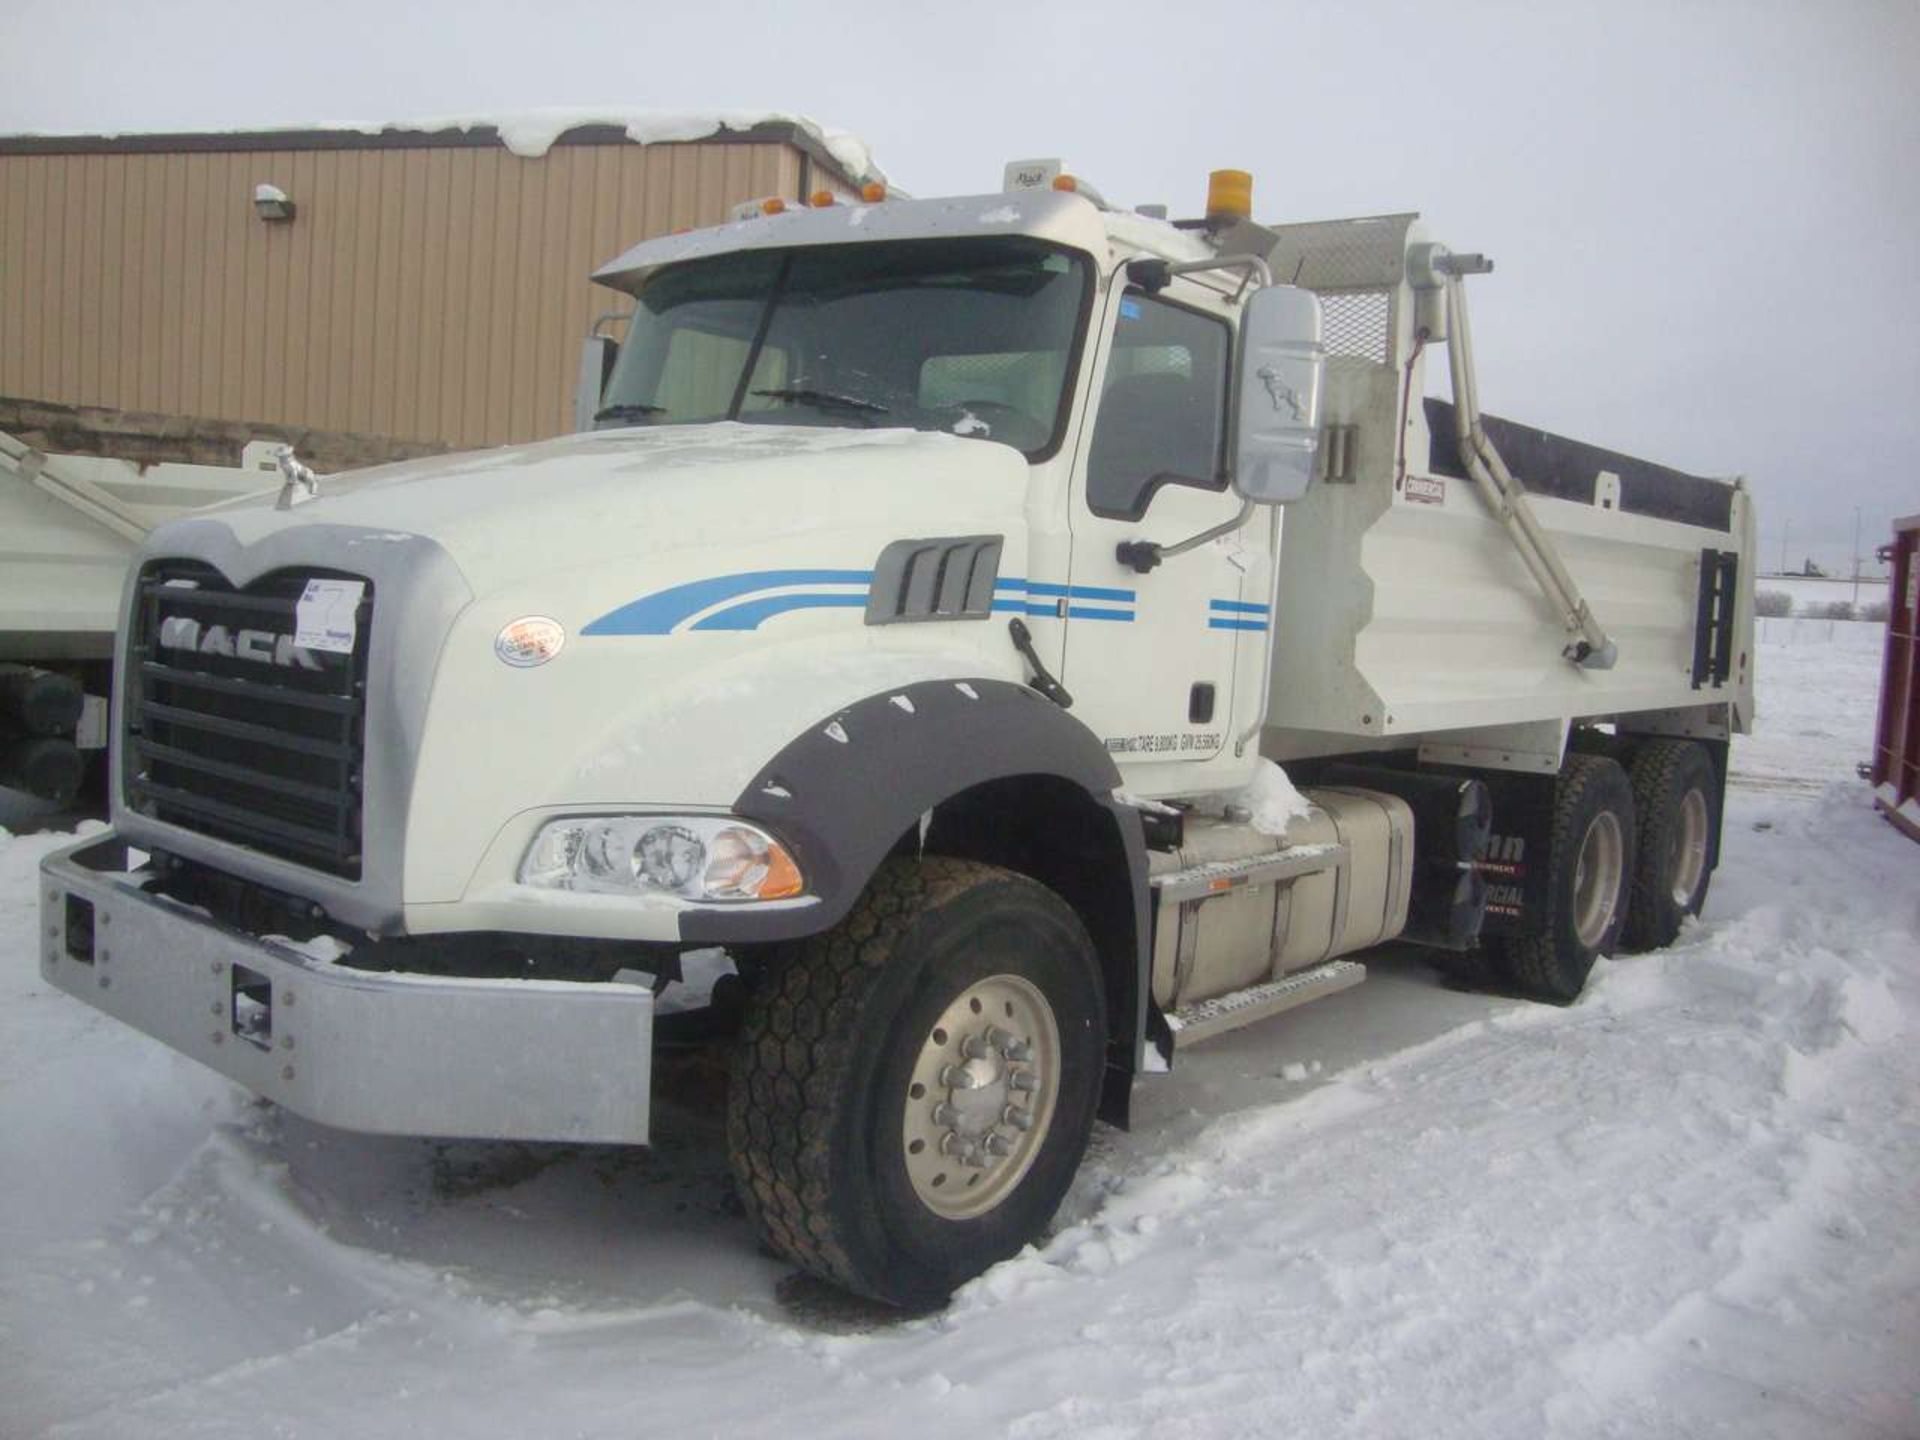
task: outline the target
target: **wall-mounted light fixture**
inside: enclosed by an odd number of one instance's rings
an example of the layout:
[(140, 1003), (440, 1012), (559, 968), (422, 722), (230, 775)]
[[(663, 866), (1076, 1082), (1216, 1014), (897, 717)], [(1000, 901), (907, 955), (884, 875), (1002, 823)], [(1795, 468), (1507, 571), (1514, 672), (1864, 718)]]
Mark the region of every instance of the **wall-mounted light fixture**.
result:
[(263, 182), (255, 186), (253, 200), (256, 211), (262, 220), (270, 222), (291, 221), (296, 215), (296, 205), (278, 185)]

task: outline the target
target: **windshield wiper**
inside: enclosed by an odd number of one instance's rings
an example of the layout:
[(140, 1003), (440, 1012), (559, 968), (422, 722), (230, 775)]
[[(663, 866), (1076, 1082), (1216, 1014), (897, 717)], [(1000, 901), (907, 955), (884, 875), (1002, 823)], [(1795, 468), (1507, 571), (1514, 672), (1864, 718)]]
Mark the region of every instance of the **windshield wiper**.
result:
[(595, 422), (606, 419), (624, 419), (645, 418), (665, 413), (665, 407), (640, 403), (622, 403), (607, 406), (597, 411), (594, 416)]
[(757, 389), (750, 391), (753, 395), (827, 408), (836, 407), (861, 413), (884, 414), (889, 413), (885, 406), (860, 398), (817, 389), (801, 387)]

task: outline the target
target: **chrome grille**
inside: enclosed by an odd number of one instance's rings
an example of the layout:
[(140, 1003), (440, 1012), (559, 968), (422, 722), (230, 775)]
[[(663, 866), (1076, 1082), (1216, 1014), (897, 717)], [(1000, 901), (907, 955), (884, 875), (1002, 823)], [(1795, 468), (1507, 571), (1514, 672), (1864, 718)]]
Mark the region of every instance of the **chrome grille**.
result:
[(349, 879), (360, 877), (365, 698), (372, 583), (360, 599), (353, 654), (293, 649), (297, 603), (310, 578), (363, 579), (322, 570), (279, 571), (238, 589), (208, 565), (165, 560), (148, 565), (140, 576), (128, 661), (123, 765), (127, 803), (155, 819)]

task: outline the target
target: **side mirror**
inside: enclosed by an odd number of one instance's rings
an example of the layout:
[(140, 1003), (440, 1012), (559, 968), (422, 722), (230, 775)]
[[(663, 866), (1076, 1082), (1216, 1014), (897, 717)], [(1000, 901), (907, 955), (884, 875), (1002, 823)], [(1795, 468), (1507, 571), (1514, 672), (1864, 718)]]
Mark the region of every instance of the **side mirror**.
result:
[(1320, 301), (1311, 291), (1281, 284), (1261, 289), (1249, 298), (1242, 316), (1233, 468), (1234, 488), (1246, 500), (1258, 503), (1285, 503), (1304, 496), (1316, 472), (1321, 382), (1325, 365)]
[(575, 431), (590, 431), (594, 425), (594, 417), (601, 407), (606, 385), (619, 352), (619, 345), (612, 337), (596, 333), (588, 336), (583, 342), (574, 403)]

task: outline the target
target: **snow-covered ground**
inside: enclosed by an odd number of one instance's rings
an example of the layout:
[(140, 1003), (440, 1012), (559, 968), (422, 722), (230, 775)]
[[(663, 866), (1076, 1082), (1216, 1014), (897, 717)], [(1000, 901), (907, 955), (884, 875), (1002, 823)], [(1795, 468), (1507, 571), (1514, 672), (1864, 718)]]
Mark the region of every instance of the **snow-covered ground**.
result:
[(392, 1141), (326, 1132), (281, 1114), (40, 984), (35, 964), (34, 863), (59, 837), (0, 838), (0, 1435), (19, 1436), (891, 1436), (1633, 1437), (1916, 1437), (1920, 1431), (1920, 852), (1874, 817), (1852, 767), (1869, 745), (1879, 628), (1784, 625), (1759, 642), (1763, 733), (1737, 747), (1725, 859), (1704, 920), (1671, 952), (1602, 963), (1583, 1001), (1565, 1011), (1453, 991), (1412, 953), (1379, 960), (1367, 985), (1198, 1050), (1142, 1090), (1132, 1133), (1103, 1132), (1051, 1238), (970, 1286), (943, 1315), (899, 1323), (837, 1301), (756, 1252), (727, 1188), (713, 1076), (686, 1072), (653, 1151)]
[(1849, 577), (1760, 576), (1755, 579), (1755, 591), (1784, 593), (1792, 600), (1795, 615), (1808, 614), (1834, 602), (1845, 602), (1862, 608), (1887, 603), (1889, 599), (1889, 580), (1877, 567), (1872, 574), (1863, 574), (1857, 583)]

